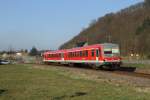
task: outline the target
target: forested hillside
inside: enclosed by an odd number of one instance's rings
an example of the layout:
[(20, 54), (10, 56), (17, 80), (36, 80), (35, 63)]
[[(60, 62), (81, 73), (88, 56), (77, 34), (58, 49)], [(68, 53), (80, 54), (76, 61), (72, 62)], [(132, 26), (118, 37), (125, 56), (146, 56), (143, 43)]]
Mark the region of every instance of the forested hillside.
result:
[(89, 44), (103, 43), (107, 42), (118, 43), (120, 46), (122, 55), (126, 55), (125, 56), (131, 53), (137, 53), (141, 55), (146, 55), (150, 56), (150, 0), (145, 0), (145, 2), (134, 5), (128, 8), (126, 8), (116, 13), (110, 13), (92, 22), (89, 26), (89, 27), (83, 30), (76, 36), (74, 38), (60, 46), (60, 49), (69, 48), (71, 48), (75, 46), (75, 44), (81, 41), (88, 41)]

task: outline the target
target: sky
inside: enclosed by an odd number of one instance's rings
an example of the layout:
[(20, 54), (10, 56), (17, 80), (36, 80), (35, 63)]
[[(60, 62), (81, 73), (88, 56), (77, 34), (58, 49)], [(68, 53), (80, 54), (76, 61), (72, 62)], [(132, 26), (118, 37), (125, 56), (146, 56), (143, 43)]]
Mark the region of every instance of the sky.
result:
[(0, 0), (0, 50), (7, 50), (11, 48), (15, 50), (23, 49), (27, 49), (29, 50), (34, 46), (38, 49), (40, 50), (45, 49), (56, 49), (62, 44), (73, 38), (75, 35), (79, 34), (80, 31), (88, 26), (91, 21), (103, 16), (108, 13), (120, 11), (122, 9), (130, 6), (139, 2), (141, 2), (144, 0)]

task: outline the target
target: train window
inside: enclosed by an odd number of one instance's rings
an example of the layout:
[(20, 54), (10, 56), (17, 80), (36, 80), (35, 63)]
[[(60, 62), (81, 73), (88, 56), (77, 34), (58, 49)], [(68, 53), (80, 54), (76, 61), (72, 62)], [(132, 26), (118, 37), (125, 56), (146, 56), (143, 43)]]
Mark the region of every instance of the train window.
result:
[(80, 52), (77, 52), (77, 57), (81, 56), (80, 55)]
[(74, 52), (72, 52), (72, 57), (74, 57)]
[(75, 54), (76, 58), (78, 55), (76, 51)]
[(61, 54), (61, 58), (64, 58), (64, 54), (62, 52)]
[(94, 52), (95, 52), (94, 48), (91, 52), (91, 56), (94, 57)]
[(112, 51), (104, 51), (105, 54), (112, 54)]
[(86, 54), (86, 51), (83, 51), (83, 55), (85, 58)]
[(71, 59), (71, 53), (70, 51), (69, 56)]
[(71, 53), (69, 51), (69, 59), (71, 57)]
[(99, 50), (97, 48), (96, 52), (96, 56), (99, 57)]
[(101, 56), (101, 50), (99, 48), (99, 56)]
[(80, 51), (80, 57), (82, 57), (82, 51)]
[(82, 51), (82, 55), (84, 58), (84, 51)]
[(86, 58), (86, 51), (84, 51), (84, 55)]
[(88, 57), (88, 50), (86, 50), (85, 53), (86, 57)]

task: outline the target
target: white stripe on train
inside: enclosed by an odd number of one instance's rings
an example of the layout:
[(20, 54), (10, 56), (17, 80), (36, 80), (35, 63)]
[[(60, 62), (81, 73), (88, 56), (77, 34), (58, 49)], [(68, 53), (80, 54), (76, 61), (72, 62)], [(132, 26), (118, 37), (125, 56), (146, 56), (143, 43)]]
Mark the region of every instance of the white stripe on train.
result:
[(45, 62), (58, 62), (71, 63), (97, 63), (101, 64), (105, 62), (120, 62), (120, 60), (107, 61), (103, 61), (89, 60), (42, 60)]

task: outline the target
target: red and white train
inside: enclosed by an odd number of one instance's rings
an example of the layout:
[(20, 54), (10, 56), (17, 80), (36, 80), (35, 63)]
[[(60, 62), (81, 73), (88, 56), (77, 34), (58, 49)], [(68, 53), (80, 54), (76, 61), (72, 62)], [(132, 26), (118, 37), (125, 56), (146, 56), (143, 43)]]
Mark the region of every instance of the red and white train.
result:
[(112, 67), (120, 66), (121, 62), (120, 52), (118, 44), (106, 43), (102, 43), (104, 44), (98, 44), (81, 47), (78, 47), (70, 49), (61, 50), (51, 51), (44, 52), (43, 57), (43, 61), (46, 63), (51, 63), (53, 62), (63, 64), (85, 64), (92, 65), (92, 67), (97, 68), (105, 66), (113, 68)]

